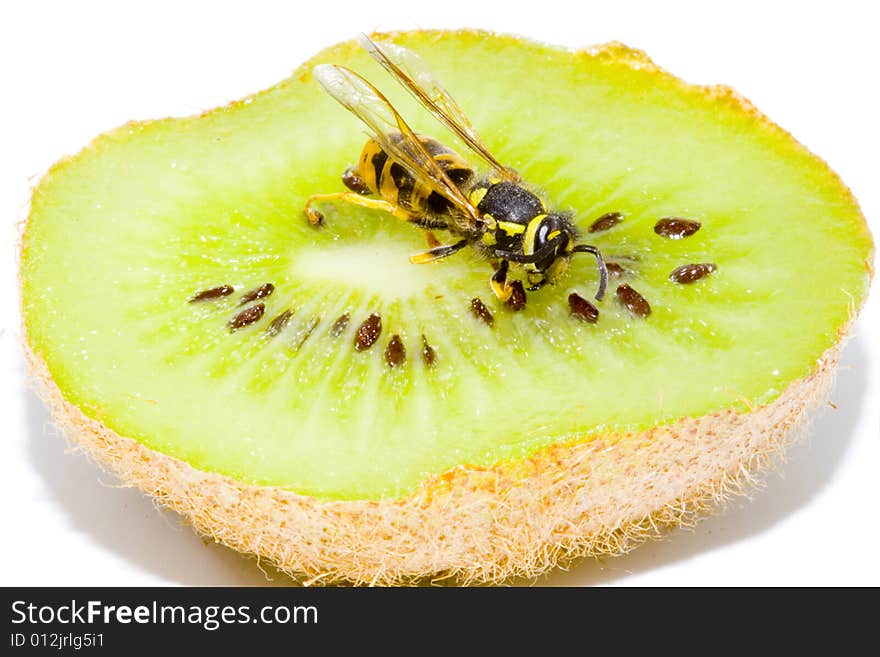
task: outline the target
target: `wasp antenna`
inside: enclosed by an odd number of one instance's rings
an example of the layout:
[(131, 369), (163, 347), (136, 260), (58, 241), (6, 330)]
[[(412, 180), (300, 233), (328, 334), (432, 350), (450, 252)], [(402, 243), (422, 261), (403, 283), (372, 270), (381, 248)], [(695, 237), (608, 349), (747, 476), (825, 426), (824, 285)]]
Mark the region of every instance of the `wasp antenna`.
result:
[(608, 278), (607, 268), (604, 260), (598, 248), (590, 245), (576, 245), (572, 252), (576, 253), (580, 252), (593, 254), (596, 259), (600, 277), (599, 282), (599, 286), (595, 298), (601, 301), (605, 294)]

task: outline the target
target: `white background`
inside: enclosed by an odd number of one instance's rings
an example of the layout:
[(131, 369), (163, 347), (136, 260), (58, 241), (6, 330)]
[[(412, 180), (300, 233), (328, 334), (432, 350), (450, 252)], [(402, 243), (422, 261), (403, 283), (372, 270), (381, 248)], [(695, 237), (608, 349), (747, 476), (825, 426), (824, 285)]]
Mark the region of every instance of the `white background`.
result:
[[(0, 18), (0, 342), (0, 497), (3, 501), (0, 577), (1, 585), (189, 585), (260, 584), (267, 580), (254, 562), (213, 544), (207, 546), (171, 512), (161, 512), (139, 491), (121, 488), (79, 453), (66, 451), (65, 442), (51, 427), (45, 408), (28, 388), (21, 354), (16, 279), (17, 222), (23, 219), (32, 183), (60, 156), (77, 151), (93, 137), (128, 120), (191, 114), (273, 85), (319, 49), (371, 29), (481, 27), (573, 47), (618, 40), (647, 51), (658, 64), (694, 83), (729, 83), (829, 163), (852, 188), (876, 234), (880, 233), (880, 194), (877, 18), (867, 2), (798, 3), (738, 2), (561, 2), (538, 0), (511, 3), (435, 1), (389, 2), (220, 3), (151, 2), (147, 3), (2, 3)], [(879, 295), (875, 289), (844, 352), (833, 399), (839, 408), (823, 413), (808, 438), (789, 451), (789, 460), (750, 501), (738, 499), (723, 513), (618, 559), (585, 562), (539, 581), (555, 585), (723, 585), (880, 584), (878, 486), (880, 463)]]

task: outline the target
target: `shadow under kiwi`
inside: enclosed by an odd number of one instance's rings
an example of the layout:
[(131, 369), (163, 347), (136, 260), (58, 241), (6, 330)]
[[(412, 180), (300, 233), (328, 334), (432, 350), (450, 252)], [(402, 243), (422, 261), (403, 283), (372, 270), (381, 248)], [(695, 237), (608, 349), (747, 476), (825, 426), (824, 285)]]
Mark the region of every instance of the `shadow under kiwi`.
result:
[(560, 586), (582, 586), (610, 584), (633, 574), (648, 572), (749, 538), (766, 531), (799, 509), (809, 504), (831, 481), (851, 443), (864, 406), (868, 372), (865, 366), (868, 356), (863, 336), (857, 335), (844, 346), (831, 396), (837, 405), (836, 409), (825, 407), (816, 414), (801, 439), (786, 450), (783, 466), (758, 476), (763, 485), (750, 492), (750, 497), (737, 497), (727, 503), (717, 515), (706, 517), (694, 527), (668, 530), (661, 539), (618, 557), (579, 560), (564, 571), (555, 571), (534, 580), (517, 580), (515, 585)]
[[(58, 527), (59, 541), (67, 531), (85, 534), (97, 544), (131, 563), (132, 567), (148, 572), (170, 584), (220, 586), (296, 585), (295, 581), (278, 571), (230, 549), (202, 538), (176, 512), (160, 508), (151, 497), (135, 488), (121, 486), (117, 478), (99, 467), (82, 450), (70, 449), (61, 433), (55, 427), (48, 409), (32, 390), (26, 390), (24, 400), (29, 431), (28, 450), (30, 461), (54, 501), (68, 519), (68, 527)], [(88, 583), (89, 573), (83, 573), (83, 583)]]

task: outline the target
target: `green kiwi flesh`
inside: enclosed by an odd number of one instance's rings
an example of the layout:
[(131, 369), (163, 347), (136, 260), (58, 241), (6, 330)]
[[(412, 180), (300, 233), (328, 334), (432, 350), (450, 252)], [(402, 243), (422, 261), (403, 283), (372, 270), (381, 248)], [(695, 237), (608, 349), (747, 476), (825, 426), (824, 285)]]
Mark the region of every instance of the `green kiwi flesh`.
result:
[[(323, 227), (309, 226), (302, 207), (309, 193), (344, 191), (339, 175), (356, 160), (365, 139), (360, 123), (324, 93), (310, 77), (311, 66), (328, 61), (355, 68), (385, 92), (415, 129), (468, 153), (352, 42), (331, 47), (272, 89), (197, 117), (132, 123), (110, 132), (50, 170), (35, 191), (23, 241), (21, 273), (25, 330), (30, 348), (44, 360), (64, 397), (88, 416), (152, 449), (246, 484), (277, 486), (330, 501), (403, 497), (427, 477), (462, 464), (484, 465), (524, 458), (545, 446), (611, 432), (636, 431), (729, 408), (744, 412), (774, 400), (794, 381), (810, 374), (861, 305), (870, 279), (872, 240), (853, 197), (824, 163), (733, 95), (687, 85), (622, 47), (580, 53), (481, 32), (399, 34), (396, 41), (420, 54), (459, 102), (498, 158), (516, 169), (556, 208), (572, 211), (584, 238), (622, 268), (602, 302), (593, 300), (598, 278), (591, 257), (577, 258), (558, 285), (529, 293), (525, 307), (516, 312), (495, 300), (488, 286), (491, 266), (470, 249), (431, 265), (410, 265), (408, 255), (428, 248), (423, 232), (381, 212), (325, 203)], [(684, 239), (666, 239), (653, 228), (665, 216), (699, 221), (701, 229)], [(373, 345), (356, 349), (358, 329), (373, 313), (381, 317), (381, 332)], [(651, 304), (648, 317), (633, 312), (614, 290), (626, 283)], [(709, 262), (715, 270), (688, 284), (669, 280), (674, 269)], [(568, 299), (574, 292), (600, 311), (594, 323), (573, 315)], [(259, 302), (266, 310), (255, 322), (230, 331), (230, 321)], [(604, 231), (587, 233), (590, 224), (608, 212), (622, 212), (623, 220)], [(235, 288), (230, 295), (190, 303), (197, 293), (225, 284)], [(271, 282), (273, 293), (241, 306), (242, 295)], [(494, 319), (490, 326), (472, 313), (472, 299), (480, 298)]]

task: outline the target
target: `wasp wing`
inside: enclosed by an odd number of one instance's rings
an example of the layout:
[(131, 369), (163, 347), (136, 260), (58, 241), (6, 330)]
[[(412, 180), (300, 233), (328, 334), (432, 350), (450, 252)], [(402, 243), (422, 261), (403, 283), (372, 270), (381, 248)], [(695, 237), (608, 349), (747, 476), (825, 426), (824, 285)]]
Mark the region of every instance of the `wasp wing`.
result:
[(415, 180), (425, 184), (450, 202), (466, 216), (470, 229), (483, 222), (477, 210), (427, 151), (417, 136), (394, 108), (385, 96), (360, 75), (343, 66), (322, 63), (313, 69), (313, 75), (329, 94), (366, 124), (371, 130), (373, 137), (390, 157), (408, 170)]
[(409, 91), (439, 120), (462, 139), (472, 150), (491, 166), (497, 175), (504, 180), (515, 182), (520, 180), (518, 174), (500, 163), (492, 154), (458, 104), (440, 83), (423, 60), (410, 50), (392, 43), (377, 43), (363, 33), (357, 38), (361, 46)]

